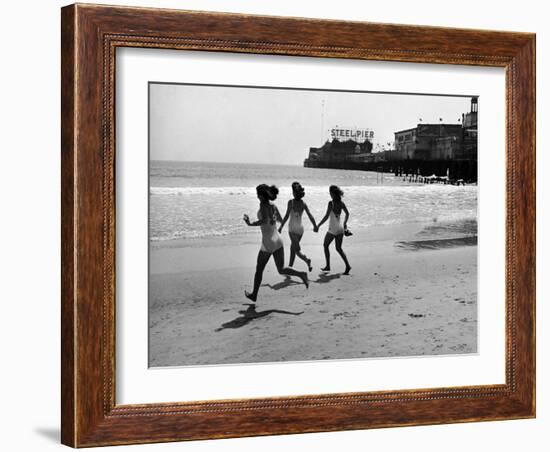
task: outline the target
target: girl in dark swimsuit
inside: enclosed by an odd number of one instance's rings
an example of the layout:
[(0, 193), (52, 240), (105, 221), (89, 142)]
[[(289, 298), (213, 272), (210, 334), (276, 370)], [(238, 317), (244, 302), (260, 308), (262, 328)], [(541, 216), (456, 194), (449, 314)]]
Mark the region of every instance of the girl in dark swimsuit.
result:
[(245, 223), (249, 226), (260, 226), (262, 234), (262, 244), (258, 254), (255, 274), (253, 292), (245, 291), (245, 296), (252, 301), (256, 301), (264, 270), (270, 257), (273, 256), (277, 269), (280, 274), (299, 277), (308, 288), (309, 284), (308, 278), (306, 272), (300, 272), (284, 266), (284, 251), (283, 242), (277, 229), (277, 221), (281, 222), (282, 218), (276, 206), (272, 203), (276, 198), (279, 191), (276, 186), (269, 186), (264, 183), (256, 187), (257, 194), (260, 204), (257, 221), (251, 222), (248, 215), (243, 216)]

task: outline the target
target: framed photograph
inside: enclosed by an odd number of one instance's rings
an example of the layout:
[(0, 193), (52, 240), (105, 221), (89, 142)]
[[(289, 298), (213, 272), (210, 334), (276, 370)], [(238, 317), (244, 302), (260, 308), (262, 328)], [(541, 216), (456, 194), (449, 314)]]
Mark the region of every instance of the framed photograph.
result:
[(535, 38), (534, 34), (75, 4), (62, 8), (62, 443), (79, 447), (524, 418), (535, 417)]

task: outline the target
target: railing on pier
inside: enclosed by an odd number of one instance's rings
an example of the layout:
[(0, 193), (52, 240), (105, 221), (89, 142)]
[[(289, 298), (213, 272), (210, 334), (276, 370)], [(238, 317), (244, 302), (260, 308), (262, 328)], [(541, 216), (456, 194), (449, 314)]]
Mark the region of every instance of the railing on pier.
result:
[(379, 180), (383, 182), (384, 173), (391, 173), (395, 176), (402, 177), (412, 182), (427, 183), (473, 183), (477, 182), (477, 160), (400, 160), (388, 161), (366, 162), (313, 160), (307, 159), (304, 162), (304, 167), (325, 168), (370, 171), (374, 171), (378, 173)]

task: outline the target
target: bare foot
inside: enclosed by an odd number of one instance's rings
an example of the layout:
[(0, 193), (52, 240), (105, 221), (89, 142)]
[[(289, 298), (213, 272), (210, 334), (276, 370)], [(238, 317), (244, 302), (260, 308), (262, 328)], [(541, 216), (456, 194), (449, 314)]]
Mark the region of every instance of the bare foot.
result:
[(301, 277), (303, 281), (306, 286), (307, 290), (309, 287), (309, 283), (308, 276), (306, 272), (302, 272), (302, 273)]
[(345, 272), (342, 274), (346, 275), (349, 275), (351, 268), (351, 266), (347, 266), (349, 267), (346, 267)]
[(245, 290), (245, 296), (249, 299), (254, 302), (256, 302), (257, 296), (255, 296), (251, 293)]

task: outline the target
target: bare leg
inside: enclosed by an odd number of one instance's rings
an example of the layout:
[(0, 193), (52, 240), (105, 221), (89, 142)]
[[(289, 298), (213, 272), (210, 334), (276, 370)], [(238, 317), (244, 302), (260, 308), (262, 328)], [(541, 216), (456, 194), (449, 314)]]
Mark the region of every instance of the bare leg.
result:
[(342, 258), (346, 266), (346, 267), (344, 274), (348, 276), (350, 269), (351, 271), (351, 267), (348, 261), (347, 257), (342, 248), (342, 246), (344, 234), (339, 234), (339, 235), (335, 237), (336, 243), (336, 249)]
[(300, 272), (288, 267), (284, 267), (284, 249), (285, 248), (281, 247), (273, 253), (274, 260), (277, 267), (278, 272), (285, 275), (294, 276), (301, 278), (305, 285), (309, 288), (309, 283), (308, 278), (306, 272)]
[(271, 253), (265, 252), (260, 250), (257, 257), (257, 262), (254, 280), (254, 285), (252, 293), (245, 291), (245, 296), (254, 302), (256, 301), (258, 292), (262, 281), (263, 273), (265, 267), (269, 260)]
[(294, 264), (295, 259), (296, 255), (296, 250), (295, 243), (294, 245), (295, 240), (294, 238), (295, 234), (289, 232), (289, 236), (291, 241), (290, 252), (289, 266), (292, 267)]
[(300, 243), (302, 236), (302, 234), (289, 233), (291, 241), (291, 251), (290, 266), (293, 266), (295, 256), (297, 256), (305, 262), (308, 266), (309, 271), (312, 271), (311, 260), (307, 258), (307, 256), (301, 252), (301, 248)]
[(330, 254), (329, 247), (333, 240), (334, 240), (335, 236), (328, 232), (327, 232), (325, 236), (324, 242), (323, 247), (324, 245), (324, 252), (325, 256), (326, 264), (325, 268), (322, 269), (322, 271), (330, 271)]

